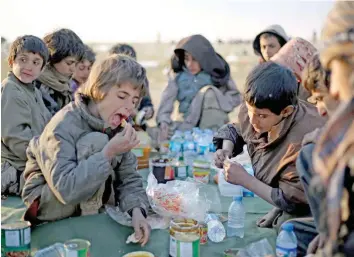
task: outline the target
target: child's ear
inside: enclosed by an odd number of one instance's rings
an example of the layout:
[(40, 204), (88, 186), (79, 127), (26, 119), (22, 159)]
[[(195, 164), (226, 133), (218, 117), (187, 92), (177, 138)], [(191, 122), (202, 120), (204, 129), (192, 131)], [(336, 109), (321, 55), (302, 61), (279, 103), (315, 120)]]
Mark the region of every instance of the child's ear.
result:
[(285, 116), (285, 118), (289, 116), (293, 113), (295, 108), (294, 107), (293, 105), (288, 105), (287, 107), (283, 109), (281, 113), (284, 118)]
[(11, 69), (13, 65), (13, 60), (8, 60), (8, 64)]

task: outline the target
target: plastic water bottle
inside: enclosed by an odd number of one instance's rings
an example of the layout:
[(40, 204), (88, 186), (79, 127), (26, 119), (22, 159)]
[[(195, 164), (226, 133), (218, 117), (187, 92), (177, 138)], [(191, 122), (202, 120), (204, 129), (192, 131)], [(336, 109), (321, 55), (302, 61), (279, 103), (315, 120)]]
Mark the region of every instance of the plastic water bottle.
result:
[(173, 136), (172, 137), (170, 141), (170, 148), (169, 146), (170, 154), (175, 158), (179, 158), (181, 154), (182, 150), (183, 140), (183, 135), (181, 131), (177, 130)]
[(34, 257), (64, 257), (66, 256), (64, 248), (64, 244), (60, 243), (56, 243), (52, 245), (47, 247), (40, 250), (35, 253)]
[(243, 238), (244, 236), (244, 229), (245, 215), (245, 211), (244, 206), (242, 202), (242, 196), (235, 196), (229, 208), (228, 215), (228, 219), (227, 236), (230, 237), (238, 237)]
[(197, 150), (198, 155), (202, 156), (206, 156), (207, 157), (209, 153), (209, 147), (208, 135), (204, 133), (203, 133), (199, 136)]
[(295, 234), (293, 230), (294, 228), (292, 223), (287, 222), (281, 226), (282, 230), (279, 234), (276, 241), (276, 256), (279, 257), (296, 257), (297, 255), (297, 239)]

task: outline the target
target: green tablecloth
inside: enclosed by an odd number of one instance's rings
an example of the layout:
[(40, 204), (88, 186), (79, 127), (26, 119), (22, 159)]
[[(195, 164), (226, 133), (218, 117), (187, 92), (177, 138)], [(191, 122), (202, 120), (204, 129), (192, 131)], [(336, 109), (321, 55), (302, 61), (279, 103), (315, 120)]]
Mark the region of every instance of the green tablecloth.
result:
[[(32, 246), (33, 252), (57, 242), (63, 242), (70, 239), (77, 238), (88, 239), (91, 243), (91, 257), (120, 257), (129, 252), (134, 251), (143, 250), (151, 252), (157, 257), (168, 257), (169, 249), (169, 234), (168, 230), (153, 230), (149, 243), (143, 249), (138, 245), (133, 244), (125, 245), (126, 238), (133, 232), (132, 228), (122, 226), (114, 221), (106, 214), (101, 214), (97, 215), (71, 218), (56, 222), (49, 223), (38, 227), (32, 232)], [(257, 219), (271, 209), (271, 206), (260, 198), (244, 198), (244, 202), (246, 211), (245, 230), (245, 236), (243, 239), (235, 238), (227, 238), (221, 243), (216, 244), (210, 241), (205, 245), (201, 245), (201, 257), (221, 257), (224, 250), (230, 248), (241, 248), (252, 242), (265, 238), (274, 246), (275, 244), (276, 234), (273, 229), (258, 228), (255, 223)], [(8, 223), (18, 221), (23, 215), (25, 208), (20, 198), (16, 197), (11, 197), (2, 201), (1, 212), (2, 223)], [(220, 196), (220, 200), (222, 212), (227, 212), (229, 205), (233, 199)], [(211, 192), (215, 192), (219, 195), (215, 184), (208, 185)], [(148, 170), (140, 170), (141, 174), (146, 178)]]

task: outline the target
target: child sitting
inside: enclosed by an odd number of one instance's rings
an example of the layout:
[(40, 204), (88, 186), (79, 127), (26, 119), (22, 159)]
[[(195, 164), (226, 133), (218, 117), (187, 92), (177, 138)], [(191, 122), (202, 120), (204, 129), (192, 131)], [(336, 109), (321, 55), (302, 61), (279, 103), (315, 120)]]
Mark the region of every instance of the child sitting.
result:
[[(203, 35), (193, 35), (181, 40), (178, 44), (175, 50), (175, 56), (171, 62), (174, 73), (171, 77), (166, 88), (162, 93), (161, 102), (158, 111), (156, 120), (160, 130), (160, 140), (167, 140), (173, 129), (187, 130), (197, 126), (216, 130), (221, 124), (225, 124), (229, 121), (228, 115), (235, 107), (239, 105), (241, 98), (236, 86), (231, 77), (229, 65), (214, 49), (210, 42)], [(171, 117), (176, 99), (179, 103), (179, 113), (183, 116), (181, 122), (173, 122)]]
[(26, 35), (18, 38), (12, 43), (8, 59), (8, 64), (12, 70), (7, 77), (2, 83), (1, 108), (2, 121), (1, 128), (1, 194), (19, 194), (21, 188), (20, 183), (27, 159), (26, 154), (26, 149), (31, 139), (35, 136), (41, 134), (46, 124), (50, 121), (51, 115), (45, 106), (40, 91), (34, 86), (33, 82), (41, 73), (49, 57), (49, 52), (44, 42), (39, 38), (30, 35)]
[(77, 63), (76, 68), (71, 81), (71, 89), (73, 98), (76, 91), (76, 90), (86, 82), (90, 73), (92, 66), (96, 59), (96, 55), (93, 51), (89, 46), (85, 45), (85, 53), (81, 61)]
[(72, 94), (70, 84), (71, 78), (75, 71), (76, 65), (82, 58), (85, 50), (84, 45), (80, 38), (72, 31), (68, 29), (60, 29), (44, 37), (44, 41), (50, 51), (49, 61), (40, 77), (37, 79), (36, 87), (39, 88), (43, 96), (44, 102), (48, 109), (53, 115), (66, 105), (72, 101)]

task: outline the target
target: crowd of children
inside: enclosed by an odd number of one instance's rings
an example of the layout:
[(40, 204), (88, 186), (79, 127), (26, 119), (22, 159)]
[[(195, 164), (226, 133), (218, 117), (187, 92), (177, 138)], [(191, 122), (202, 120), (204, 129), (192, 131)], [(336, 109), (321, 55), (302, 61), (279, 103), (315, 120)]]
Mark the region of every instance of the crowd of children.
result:
[[(292, 223), (298, 240), (298, 255), (314, 254), (318, 256), (351, 256), (354, 251), (354, 174), (354, 93), (354, 2), (338, 0), (328, 15), (322, 33), (323, 48), (318, 52), (307, 41), (289, 38), (281, 26), (273, 24), (257, 35), (253, 43), (255, 53), (260, 56), (260, 63), (248, 74), (242, 96), (231, 76), (229, 65), (203, 35), (193, 35), (182, 39), (177, 45), (171, 60), (171, 71), (156, 114), (157, 127), (149, 130), (149, 134), (159, 142), (168, 140), (175, 130), (189, 130), (194, 127), (217, 131), (213, 140), (217, 149), (214, 157), (216, 166), (224, 169), (227, 182), (243, 186), (274, 206), (272, 210), (257, 222), (257, 226), (279, 228), (284, 222)], [(111, 201), (131, 216), (137, 239), (143, 246), (149, 241), (150, 229), (146, 218), (149, 205), (141, 176), (136, 172), (137, 160), (131, 150), (140, 143), (133, 123), (138, 112), (143, 111), (145, 120), (151, 119), (155, 112), (152, 102), (145, 68), (138, 62), (135, 50), (127, 44), (118, 44), (112, 47), (108, 57), (96, 61), (95, 53), (71, 29), (58, 29), (41, 39), (31, 35), (19, 36), (11, 45), (8, 55), (8, 64), (11, 70), (2, 82), (1, 93), (2, 120), (1, 125), (1, 195), (20, 195), (27, 207), (24, 218), (34, 224), (77, 216), (97, 213), (102, 205)], [(239, 164), (224, 161), (241, 153), (246, 144), (255, 174), (254, 178)], [(237, 123), (230, 123), (227, 115), (240, 105)], [(171, 116), (176, 100), (181, 119), (172, 120)], [(284, 63), (282, 57), (286, 51), (293, 51), (290, 63)]]

